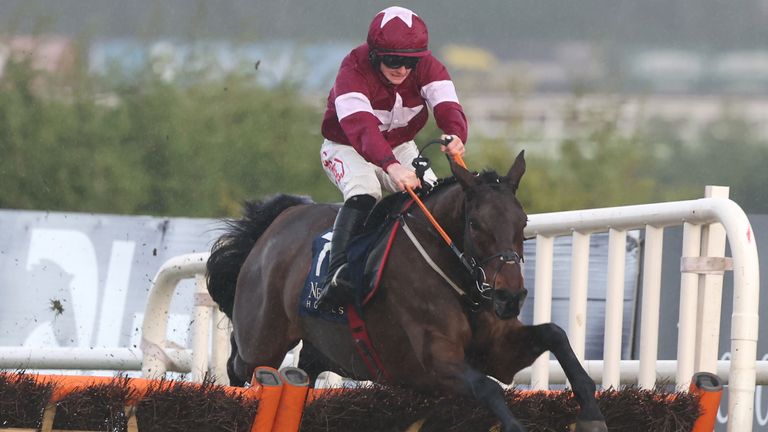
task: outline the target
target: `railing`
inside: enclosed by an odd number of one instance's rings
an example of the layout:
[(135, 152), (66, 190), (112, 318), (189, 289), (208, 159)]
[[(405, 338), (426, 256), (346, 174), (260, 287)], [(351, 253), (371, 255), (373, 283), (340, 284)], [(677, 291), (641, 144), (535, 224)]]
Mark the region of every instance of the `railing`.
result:
[[(534, 324), (551, 321), (553, 241), (555, 237), (572, 235), (572, 264), (568, 334), (576, 355), (605, 389), (630, 381), (648, 389), (675, 367), (675, 382), (679, 388), (687, 388), (694, 371), (716, 372), (729, 383), (729, 416), (728, 431), (751, 431), (757, 371), (756, 357), (758, 324), (759, 274), (757, 250), (753, 231), (743, 210), (729, 199), (715, 196), (727, 196), (727, 188), (707, 188), (709, 198), (687, 201), (530, 215), (525, 237), (536, 237), (536, 290), (534, 304)], [(664, 227), (684, 226), (677, 362), (659, 362), (657, 358), (662, 245)], [(586, 327), (587, 269), (590, 234), (607, 231), (609, 235), (608, 281), (605, 319), (604, 358), (602, 362), (584, 361)], [(624, 269), (627, 230), (645, 229), (643, 292), (639, 361), (621, 361), (621, 340)], [(731, 342), (732, 359), (727, 370), (718, 367), (718, 350), (720, 306), (723, 272), (732, 268), (734, 276)], [(559, 368), (544, 354), (518, 378), (529, 378), (533, 389), (543, 389), (549, 385), (550, 372)], [(768, 384), (768, 362), (759, 362), (760, 384)], [(726, 235), (733, 255), (732, 260), (723, 257)]]
[[(231, 323), (209, 296), (205, 276), (205, 266), (210, 253), (197, 253), (179, 256), (171, 259), (162, 265), (154, 279), (147, 302), (142, 329), (142, 343), (143, 361), (141, 367), (142, 375), (147, 378), (162, 377), (167, 371), (189, 373), (188, 380), (200, 383), (207, 372), (219, 384), (229, 384), (226, 365), (230, 349), (229, 338), (231, 330)], [(167, 326), (170, 303), (177, 286), (181, 280), (195, 278), (194, 306), (191, 350), (179, 347), (167, 340)], [(289, 353), (290, 360), (289, 365), (296, 366), (301, 343)]]
[[(686, 386), (694, 372), (705, 371), (715, 373), (729, 384), (728, 431), (752, 431), (755, 384), (768, 384), (768, 361), (756, 361), (758, 322), (759, 276), (757, 251), (753, 231), (742, 209), (727, 198), (727, 188), (708, 188), (708, 199), (529, 215), (526, 237), (536, 237), (534, 323), (550, 322), (554, 239), (561, 236), (572, 236), (572, 256), (568, 333), (574, 350), (591, 376), (605, 388), (633, 382), (645, 388), (652, 388), (657, 381), (673, 377), (680, 387)], [(200, 381), (205, 373), (212, 373), (218, 382), (226, 383), (226, 361), (229, 351), (229, 322), (208, 297), (204, 276), (208, 253), (178, 256), (163, 264), (154, 279), (148, 298), (142, 330), (142, 353), (126, 348), (88, 350), (72, 348), (28, 349), (16, 347), (0, 347), (0, 367), (24, 363), (26, 368), (54, 368), (136, 370), (140, 367), (145, 377), (158, 377), (169, 371), (191, 373), (190, 380)], [(657, 356), (662, 245), (664, 228), (681, 225), (683, 229), (683, 255), (681, 259), (681, 288), (677, 361), (660, 361)], [(604, 360), (584, 360), (586, 333), (586, 295), (590, 236), (599, 232), (609, 232), (608, 282), (605, 321)], [(644, 228), (645, 234), (639, 360), (621, 360), (621, 333), (626, 231)], [(191, 349), (176, 346), (168, 341), (166, 336), (170, 303), (179, 281), (191, 278), (196, 280)], [(730, 361), (717, 361), (723, 272), (733, 270), (733, 300)], [(566, 380), (560, 366), (543, 355), (529, 368), (518, 374), (515, 382), (529, 382), (537, 390)], [(726, 237), (733, 257), (724, 259)]]
[[(753, 418), (753, 404), (756, 384), (768, 384), (768, 361), (756, 362), (758, 321), (759, 275), (757, 252), (754, 234), (746, 216), (738, 205), (726, 198), (728, 188), (707, 188), (708, 199), (529, 215), (526, 237), (536, 236), (536, 292), (534, 306), (534, 323), (549, 322), (551, 317), (552, 265), (554, 238), (561, 236), (572, 236), (572, 251), (569, 325), (567, 330), (574, 350), (591, 376), (605, 388), (632, 383), (651, 389), (658, 380), (674, 377), (679, 388), (687, 387), (694, 372), (704, 371), (718, 374), (729, 386), (729, 431), (751, 431)], [(206, 343), (211, 323), (211, 313), (218, 314), (205, 293), (205, 282), (201, 277), (208, 254), (195, 254), (176, 258), (166, 263), (158, 273), (148, 302), (143, 329), (144, 375), (162, 374), (166, 370), (191, 371), (198, 380), (208, 368), (208, 351)], [(657, 359), (662, 245), (664, 228), (682, 225), (684, 229), (677, 361), (661, 361)], [(645, 229), (643, 292), (639, 360), (621, 360), (621, 335), (626, 233), (634, 229)], [(608, 282), (605, 321), (604, 359), (600, 361), (585, 361), (587, 282), (590, 235), (607, 231), (609, 236)], [(188, 360), (179, 350), (167, 346), (165, 335), (168, 306), (175, 285), (181, 278), (197, 277), (195, 329), (192, 359)], [(733, 269), (734, 275), (731, 345), (732, 358), (730, 362), (718, 361), (720, 301), (724, 271)], [(562, 370), (544, 354), (529, 368), (518, 374), (517, 382), (530, 382), (535, 389), (545, 389), (551, 382), (566, 382)], [(223, 377), (225, 357), (221, 352), (228, 352), (226, 330), (217, 325), (211, 353), (212, 370), (217, 377)], [(724, 257), (726, 234), (733, 255), (732, 260)], [(220, 315), (212, 321), (221, 322)]]
[[(162, 265), (154, 279), (147, 302), (142, 329), (142, 339), (141, 346), (143, 354), (142, 373), (144, 377), (161, 377), (166, 371), (191, 372), (190, 380), (200, 382), (206, 373), (211, 373), (217, 382), (227, 383), (226, 362), (229, 351), (229, 321), (213, 302), (208, 294), (205, 276), (208, 253), (198, 253), (179, 256), (171, 259)], [(192, 347), (191, 352), (182, 348), (174, 346), (167, 340), (166, 334), (170, 304), (176, 287), (181, 280), (195, 278)]]
[[(91, 370), (120, 371), (141, 371), (144, 377), (158, 377), (169, 371), (191, 374), (187, 377), (190, 381), (201, 382), (205, 373), (211, 373), (218, 383), (227, 384), (226, 365), (230, 327), (229, 321), (208, 296), (204, 275), (208, 252), (174, 257), (163, 264), (153, 280), (146, 306), (142, 330), (141, 350), (122, 347), (97, 348), (69, 347), (0, 347), (0, 368)], [(192, 349), (183, 348), (167, 340), (167, 329), (171, 299), (181, 280), (195, 278), (194, 309), (192, 319)]]

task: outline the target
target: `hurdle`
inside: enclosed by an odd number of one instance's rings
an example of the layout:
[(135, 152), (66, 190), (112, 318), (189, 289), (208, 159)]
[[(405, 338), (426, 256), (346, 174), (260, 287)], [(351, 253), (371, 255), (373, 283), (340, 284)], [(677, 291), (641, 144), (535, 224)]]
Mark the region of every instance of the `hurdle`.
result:
[[(716, 373), (728, 387), (728, 432), (751, 432), (754, 413), (755, 385), (768, 383), (768, 361), (756, 361), (758, 322), (759, 274), (756, 241), (748, 219), (742, 209), (728, 198), (728, 188), (707, 187), (705, 199), (537, 214), (530, 214), (525, 238), (536, 238), (536, 289), (533, 325), (551, 321), (552, 262), (554, 238), (572, 236), (572, 254), (568, 334), (574, 351), (591, 377), (604, 388), (618, 388), (620, 384), (634, 384), (650, 390), (658, 383), (672, 378), (679, 390), (687, 390), (695, 372)], [(143, 324), (143, 373), (147, 376), (160, 376), (166, 371), (194, 371), (193, 378), (211, 370), (218, 379), (223, 379), (228, 348), (225, 320), (207, 296), (204, 277), (207, 254), (191, 254), (174, 258), (164, 264), (153, 281)], [(664, 228), (683, 227), (683, 255), (681, 259), (681, 292), (677, 360), (657, 360), (661, 262)], [(640, 351), (638, 360), (621, 360), (621, 332), (625, 253), (627, 231), (636, 229), (645, 231), (642, 314), (640, 320)], [(584, 360), (586, 333), (586, 306), (589, 247), (591, 235), (608, 232), (609, 254), (603, 360)], [(167, 342), (165, 332), (170, 299), (176, 284), (183, 278), (196, 278), (194, 344), (191, 356)], [(734, 279), (730, 361), (718, 360), (720, 298), (724, 271), (733, 271)], [(530, 383), (534, 390), (547, 389), (551, 383), (565, 383), (565, 376), (558, 364), (545, 354), (516, 377), (515, 383)], [(210, 325), (217, 322), (209, 351)], [(724, 257), (726, 239), (733, 257)]]

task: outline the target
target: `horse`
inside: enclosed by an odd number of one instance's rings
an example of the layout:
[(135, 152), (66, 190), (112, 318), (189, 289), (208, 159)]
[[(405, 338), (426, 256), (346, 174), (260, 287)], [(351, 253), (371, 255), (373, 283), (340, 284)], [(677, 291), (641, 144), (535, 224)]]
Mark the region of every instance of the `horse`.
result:
[[(578, 361), (562, 328), (554, 324), (524, 325), (518, 317), (527, 293), (522, 275), (523, 245), (527, 216), (516, 195), (525, 167), (524, 151), (519, 154), (504, 177), (491, 170), (476, 175), (453, 162), (449, 163), (453, 176), (438, 183), (422, 202), (453, 243), (449, 248), (422, 211), (414, 206), (400, 215), (415, 239), (398, 232), (391, 244), (391, 253), (383, 269), (379, 290), (363, 310), (372, 343), (391, 384), (405, 386), (421, 392), (454, 392), (474, 398), (497, 417), (504, 432), (520, 432), (526, 429), (510, 412), (498, 382), (511, 383), (516, 373), (534, 362), (545, 350), (553, 353), (566, 373), (579, 408), (574, 427), (578, 432), (600, 432), (608, 430), (595, 398), (596, 385)], [(348, 325), (299, 315), (299, 295), (310, 265), (312, 240), (332, 226), (339, 204), (316, 204), (306, 197), (278, 195), (265, 202), (247, 202), (243, 219), (228, 221), (228, 231), (215, 242), (207, 266), (208, 291), (233, 324), (232, 349), (227, 368), (231, 384), (244, 385), (258, 365), (278, 368), (287, 352), (303, 341), (299, 364), (313, 379), (326, 370), (358, 380), (381, 380), (383, 376), (370, 370), (355, 349)]]

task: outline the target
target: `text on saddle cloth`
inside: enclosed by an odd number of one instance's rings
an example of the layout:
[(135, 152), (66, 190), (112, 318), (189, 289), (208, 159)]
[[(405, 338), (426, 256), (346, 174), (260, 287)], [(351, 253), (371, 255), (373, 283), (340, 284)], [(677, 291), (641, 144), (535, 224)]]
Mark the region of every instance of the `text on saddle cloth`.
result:
[[(396, 233), (397, 225), (390, 222), (379, 228), (364, 232), (351, 240), (347, 250), (350, 281), (355, 288), (356, 303), (365, 304), (374, 294), (379, 285), (380, 277), (380, 270), (384, 267), (391, 243), (392, 236)], [(344, 305), (329, 311), (318, 308), (318, 300), (321, 288), (329, 267), (332, 231), (328, 230), (313, 240), (311, 265), (302, 290), (299, 305), (299, 315), (321, 318), (332, 322), (347, 323), (347, 318)]]

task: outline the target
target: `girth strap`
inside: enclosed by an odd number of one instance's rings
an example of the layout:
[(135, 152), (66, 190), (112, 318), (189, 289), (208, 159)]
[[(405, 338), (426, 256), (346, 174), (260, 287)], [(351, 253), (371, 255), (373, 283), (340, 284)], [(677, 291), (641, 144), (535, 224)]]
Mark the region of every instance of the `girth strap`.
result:
[(392, 382), (390, 376), (384, 367), (381, 360), (373, 346), (368, 333), (366, 324), (362, 318), (358, 309), (354, 304), (349, 304), (346, 309), (349, 327), (351, 331), (355, 348), (365, 364), (373, 380), (377, 381), (382, 378), (386, 382)]

